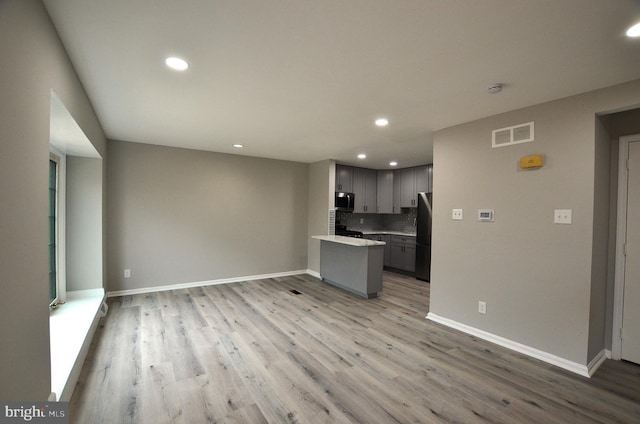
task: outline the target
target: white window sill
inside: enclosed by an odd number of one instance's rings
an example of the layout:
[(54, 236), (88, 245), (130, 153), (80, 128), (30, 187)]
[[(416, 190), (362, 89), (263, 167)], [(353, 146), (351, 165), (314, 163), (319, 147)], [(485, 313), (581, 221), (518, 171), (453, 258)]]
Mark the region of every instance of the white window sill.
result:
[(92, 290), (70, 291), (66, 293), (66, 302), (50, 312), (51, 388), (57, 401), (68, 401), (72, 394), (94, 333), (101, 315), (101, 306), (105, 298), (104, 289), (90, 289)]

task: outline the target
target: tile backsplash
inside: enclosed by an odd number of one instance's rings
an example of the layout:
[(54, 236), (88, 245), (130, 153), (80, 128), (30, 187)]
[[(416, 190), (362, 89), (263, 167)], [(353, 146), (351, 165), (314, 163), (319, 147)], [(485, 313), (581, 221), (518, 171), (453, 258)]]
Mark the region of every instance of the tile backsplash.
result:
[(338, 212), (336, 216), (336, 223), (346, 225), (349, 230), (364, 231), (362, 232), (373, 231), (395, 231), (411, 233), (416, 233), (415, 221), (417, 216), (417, 208), (410, 208), (408, 209), (403, 209), (403, 213), (399, 214), (368, 214), (354, 213)]

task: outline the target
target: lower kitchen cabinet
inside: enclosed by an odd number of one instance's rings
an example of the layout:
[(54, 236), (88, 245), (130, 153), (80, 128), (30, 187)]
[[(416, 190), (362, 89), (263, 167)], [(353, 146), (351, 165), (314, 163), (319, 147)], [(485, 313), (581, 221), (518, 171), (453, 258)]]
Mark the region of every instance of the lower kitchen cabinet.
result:
[(390, 237), (392, 236), (380, 234), (371, 234), (369, 235), (365, 235), (364, 238), (372, 240), (382, 241), (386, 243), (384, 247), (384, 258), (383, 265), (386, 267), (391, 266), (391, 248)]
[(389, 266), (398, 269), (410, 272), (415, 272), (415, 264), (416, 244), (415, 237), (403, 236), (396, 236), (391, 236)]

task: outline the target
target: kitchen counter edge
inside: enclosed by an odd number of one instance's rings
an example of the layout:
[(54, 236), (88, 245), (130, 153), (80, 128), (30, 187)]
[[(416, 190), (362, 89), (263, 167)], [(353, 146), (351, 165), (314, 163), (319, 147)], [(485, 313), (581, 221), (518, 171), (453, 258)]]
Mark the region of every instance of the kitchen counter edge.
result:
[(384, 242), (373, 240), (335, 235), (316, 235), (311, 238), (316, 239), (323, 241), (333, 242), (357, 247), (384, 246), (386, 243)]

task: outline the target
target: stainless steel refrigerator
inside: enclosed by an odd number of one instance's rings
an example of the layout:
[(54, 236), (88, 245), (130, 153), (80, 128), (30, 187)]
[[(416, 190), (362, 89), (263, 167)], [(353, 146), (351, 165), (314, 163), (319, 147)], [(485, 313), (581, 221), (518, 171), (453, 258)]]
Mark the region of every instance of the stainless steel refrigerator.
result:
[(422, 192), (418, 194), (418, 204), (416, 222), (417, 227), (416, 234), (416, 250), (415, 273), (416, 278), (425, 281), (430, 281), (431, 249), (432, 219), (432, 193), (426, 193)]

